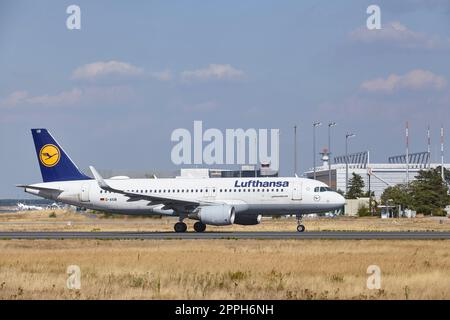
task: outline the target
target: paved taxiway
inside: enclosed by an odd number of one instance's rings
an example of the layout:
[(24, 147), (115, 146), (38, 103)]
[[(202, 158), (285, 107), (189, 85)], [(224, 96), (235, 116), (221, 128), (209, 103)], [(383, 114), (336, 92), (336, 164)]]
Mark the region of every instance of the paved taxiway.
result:
[(295, 239), (299, 240), (304, 239), (325, 239), (348, 240), (379, 239), (450, 239), (450, 232), (306, 232), (302, 233), (294, 232), (209, 232), (201, 233), (189, 232), (185, 233), (165, 232), (0, 232), (0, 240), (3, 239), (107, 239), (111, 240), (130, 239), (152, 239), (156, 240), (173, 239), (275, 239)]

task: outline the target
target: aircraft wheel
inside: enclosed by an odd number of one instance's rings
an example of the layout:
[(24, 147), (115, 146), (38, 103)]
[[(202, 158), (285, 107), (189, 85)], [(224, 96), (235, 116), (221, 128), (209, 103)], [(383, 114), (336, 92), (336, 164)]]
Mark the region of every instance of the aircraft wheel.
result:
[(301, 224), (297, 226), (297, 231), (300, 232), (304, 232), (305, 230), (305, 226)]
[(194, 224), (194, 230), (197, 232), (204, 232), (206, 228), (206, 224), (203, 223), (199, 221)]
[(185, 223), (181, 222), (177, 222), (174, 226), (174, 228), (175, 232), (179, 233), (186, 232), (187, 228), (187, 225)]

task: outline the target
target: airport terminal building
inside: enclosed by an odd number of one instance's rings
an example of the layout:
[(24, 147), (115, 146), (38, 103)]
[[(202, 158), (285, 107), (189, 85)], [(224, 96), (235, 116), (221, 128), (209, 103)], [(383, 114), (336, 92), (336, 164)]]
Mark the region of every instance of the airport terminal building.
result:
[[(441, 163), (430, 163), (428, 155), (424, 153), (411, 154), (409, 164), (406, 164), (406, 156), (399, 156), (389, 157), (388, 163), (369, 163), (369, 152), (362, 152), (348, 155), (348, 179), (350, 180), (353, 173), (360, 175), (364, 181), (365, 191), (370, 190), (375, 193), (375, 197), (379, 199), (383, 192), (388, 187), (406, 183), (408, 178), (410, 182), (414, 180), (420, 170), (440, 167)], [(333, 164), (329, 165), (327, 161), (324, 161), (321, 166), (316, 167), (316, 179), (327, 184), (331, 182), (330, 187), (335, 190), (345, 191), (346, 187), (346, 165), (345, 156), (334, 158)], [(314, 170), (310, 168), (304, 175), (308, 178), (314, 179)], [(444, 164), (445, 168), (450, 170), (450, 164)], [(331, 180), (330, 179), (330, 171), (331, 173)]]

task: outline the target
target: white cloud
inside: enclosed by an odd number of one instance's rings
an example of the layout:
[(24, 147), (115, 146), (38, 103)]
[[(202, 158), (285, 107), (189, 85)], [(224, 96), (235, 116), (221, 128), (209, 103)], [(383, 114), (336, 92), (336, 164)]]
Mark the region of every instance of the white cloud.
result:
[(242, 78), (244, 76), (244, 72), (233, 67), (229, 64), (211, 64), (207, 67), (202, 69), (182, 71), (181, 75), (181, 79), (187, 82), (192, 81), (223, 80), (229, 80)]
[(138, 76), (144, 74), (142, 69), (125, 62), (116, 61), (112, 61), (104, 62), (96, 62), (84, 65), (75, 69), (72, 75), (72, 79), (81, 80), (94, 80), (105, 77), (110, 76)]
[(75, 88), (69, 91), (64, 91), (54, 95), (50, 95), (46, 94), (44, 95), (32, 96), (26, 91), (19, 90), (13, 92), (5, 98), (0, 101), (0, 106), (7, 107), (13, 107), (19, 105), (37, 105), (48, 106), (67, 105), (74, 104), (80, 101), (82, 94), (82, 90)]
[(62, 107), (74, 105), (80, 105), (92, 103), (118, 103), (128, 100), (135, 95), (133, 91), (130, 87), (124, 86), (114, 86), (110, 87), (100, 87), (74, 88), (70, 90), (60, 92), (55, 94), (31, 95), (26, 91), (17, 91), (13, 92), (3, 99), (0, 99), (0, 107), (4, 107), (9, 108), (19, 106), (31, 106), (54, 107)]
[(19, 90), (20, 91), (15, 91), (10, 94), (5, 98), (4, 99), (0, 99), (0, 106), (9, 107), (10, 107), (26, 102), (28, 98), (28, 92)]
[(159, 72), (154, 72), (150, 75), (154, 78), (160, 81), (170, 81), (172, 78), (172, 74), (170, 70), (167, 69)]
[(417, 69), (409, 72), (403, 75), (391, 74), (386, 78), (378, 78), (366, 81), (361, 84), (361, 88), (366, 91), (371, 92), (393, 93), (393, 92), (404, 89), (414, 90), (429, 89), (434, 89), (439, 90), (444, 88), (447, 84), (447, 80), (443, 77), (426, 70)]
[(75, 88), (69, 91), (64, 91), (54, 95), (45, 95), (30, 97), (27, 98), (27, 103), (31, 104), (54, 107), (55, 106), (73, 105), (79, 102), (83, 94), (81, 90), (77, 88)]
[(398, 21), (394, 21), (383, 25), (381, 30), (370, 30), (364, 26), (355, 30), (350, 33), (350, 39), (354, 41), (368, 44), (379, 43), (386, 43), (398, 47), (411, 49), (416, 48), (431, 49), (446, 48), (450, 48), (450, 38), (443, 38), (439, 36), (434, 36), (421, 32), (416, 32), (409, 29)]

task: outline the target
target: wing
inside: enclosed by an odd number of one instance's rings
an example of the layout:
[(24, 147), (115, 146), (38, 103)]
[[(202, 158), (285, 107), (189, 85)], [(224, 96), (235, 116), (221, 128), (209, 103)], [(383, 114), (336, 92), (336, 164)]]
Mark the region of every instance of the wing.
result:
[(116, 193), (122, 194), (129, 198), (128, 201), (135, 201), (144, 200), (149, 201), (149, 205), (163, 204), (166, 209), (183, 210), (189, 209), (193, 209), (201, 205), (210, 205), (214, 203), (210, 202), (200, 201), (194, 200), (190, 200), (172, 197), (167, 197), (161, 196), (136, 193), (118, 189), (114, 188), (107, 184), (101, 176), (96, 170), (93, 166), (89, 166), (91, 171), (100, 188), (104, 190)]

